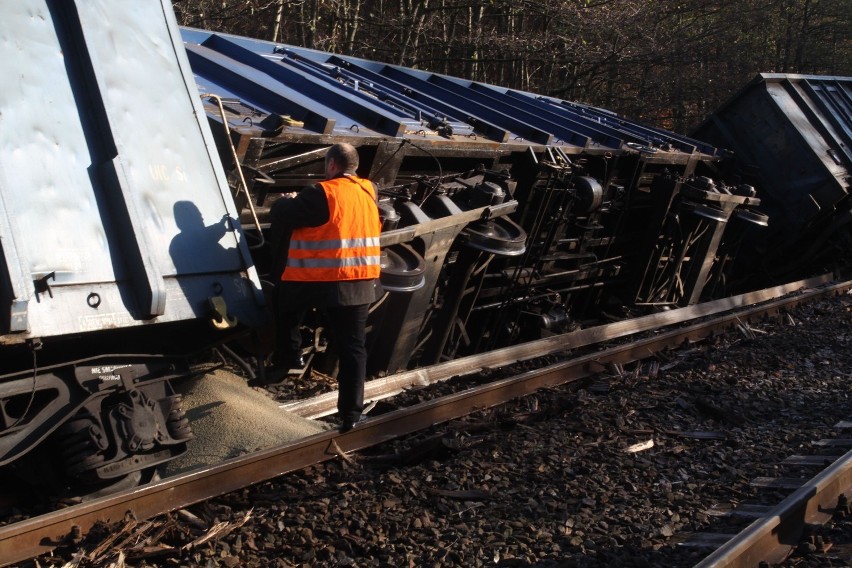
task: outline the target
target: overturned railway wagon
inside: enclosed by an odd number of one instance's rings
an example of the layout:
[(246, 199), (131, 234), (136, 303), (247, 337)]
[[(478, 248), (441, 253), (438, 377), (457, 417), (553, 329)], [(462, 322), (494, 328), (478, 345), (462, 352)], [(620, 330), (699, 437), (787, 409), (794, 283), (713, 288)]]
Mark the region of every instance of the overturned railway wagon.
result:
[[(753, 270), (735, 262), (742, 250), (754, 251), (772, 224), (761, 203), (754, 176), (742, 175), (730, 152), (705, 141), (642, 125), (596, 107), (376, 62), (193, 29), (183, 29), (187, 52), (222, 157), (235, 188), (247, 187), (242, 199), (244, 225), (257, 234), (266, 232), (266, 212), (279, 195), (322, 179), (324, 150), (333, 142), (348, 141), (359, 149), (362, 174), (379, 185), (385, 226), (383, 279), (387, 294), (371, 313), (370, 372), (394, 372), (562, 332), (593, 321), (682, 306), (746, 289), (758, 282)], [(256, 256), (260, 272), (269, 285), (278, 277), (271, 260)], [(840, 80), (840, 97), (846, 98), (838, 119), (848, 127), (848, 81)], [(772, 122), (795, 132), (782, 112)], [(815, 269), (809, 258), (797, 267), (799, 275)], [(848, 175), (839, 193), (848, 194)], [(764, 168), (775, 168), (764, 154)], [(827, 257), (837, 260), (836, 247)]]
[[(30, 0), (5, 7), (0, 26), (0, 65), (10, 79), (0, 90), (0, 371), (0, 466), (29, 473), (43, 459), (80, 481), (101, 484), (143, 473), (182, 452), (192, 435), (172, 384), (198, 370), (194, 355), (226, 342), (260, 369), (273, 328), (267, 297), (279, 277), (267, 212), (278, 197), (322, 179), (325, 152), (333, 142), (350, 142), (360, 151), (361, 174), (377, 184), (382, 222), (382, 297), (370, 308), (368, 372), (378, 376), (561, 333), (596, 322), (688, 305), (766, 284), (781, 276), (756, 261), (782, 235), (787, 251), (808, 252), (801, 239), (828, 238), (832, 248), (789, 264), (782, 276), (804, 276), (849, 265), (849, 185), (850, 79), (786, 77), (795, 85), (805, 81), (834, 101), (820, 108), (805, 96), (803, 120), (780, 111), (759, 119), (788, 133), (778, 145), (802, 138), (831, 148), (830, 159), (808, 167), (808, 182), (785, 191), (759, 173), (773, 170), (773, 152), (762, 152), (746, 163), (726, 149), (743, 135), (723, 136), (707, 129), (692, 138), (643, 125), (599, 108), (402, 67), (177, 26), (168, 1), (142, 0), (120, 7), (109, 1), (61, 2)], [(333, 373), (333, 345), (327, 345), (319, 312), (304, 326), (305, 354)], [(820, 183), (830, 188), (813, 192), (822, 209), (803, 223), (775, 226), (778, 211)], [(734, 131), (721, 113), (714, 124), (721, 134)], [(732, 115), (731, 124), (749, 123), (749, 111)]]
[(848, 272), (852, 250), (852, 108), (852, 78), (777, 74), (761, 74), (742, 89), (695, 131), (694, 135), (732, 151), (734, 159), (726, 161), (727, 173), (758, 188), (762, 209), (772, 220), (768, 230), (749, 233), (747, 247), (739, 254), (737, 277), (752, 286), (790, 280), (815, 272), (837, 270)]

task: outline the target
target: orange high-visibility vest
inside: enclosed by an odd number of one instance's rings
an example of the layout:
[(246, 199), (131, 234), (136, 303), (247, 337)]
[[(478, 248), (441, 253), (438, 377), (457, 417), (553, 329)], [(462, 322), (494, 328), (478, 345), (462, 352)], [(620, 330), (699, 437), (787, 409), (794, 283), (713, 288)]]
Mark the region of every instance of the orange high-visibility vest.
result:
[(352, 176), (344, 176), (320, 183), (327, 198), (329, 213), (329, 221), (321, 226), (296, 228), (292, 231), (286, 267), (281, 277), (282, 281), (335, 281), (379, 278), (380, 272), (380, 245), (381, 223), (376, 203), (376, 193), (373, 184), (368, 180)]

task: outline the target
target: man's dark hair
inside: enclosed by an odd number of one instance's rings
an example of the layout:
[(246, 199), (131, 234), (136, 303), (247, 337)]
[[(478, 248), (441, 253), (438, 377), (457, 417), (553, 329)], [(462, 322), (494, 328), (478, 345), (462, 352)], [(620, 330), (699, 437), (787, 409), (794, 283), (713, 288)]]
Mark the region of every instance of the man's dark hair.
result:
[(342, 168), (343, 173), (354, 174), (359, 166), (359, 156), (357, 151), (351, 144), (345, 143), (339, 143), (331, 146), (328, 150), (326, 156), (326, 160), (334, 160), (337, 165)]

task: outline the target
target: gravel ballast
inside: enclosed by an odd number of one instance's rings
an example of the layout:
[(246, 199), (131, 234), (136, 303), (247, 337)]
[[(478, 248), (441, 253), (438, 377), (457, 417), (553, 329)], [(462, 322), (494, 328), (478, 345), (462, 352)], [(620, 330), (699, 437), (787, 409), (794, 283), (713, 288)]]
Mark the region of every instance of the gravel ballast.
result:
[[(744, 524), (708, 513), (711, 509), (749, 503), (776, 504), (787, 492), (762, 490), (750, 484), (756, 477), (813, 477), (817, 470), (779, 465), (790, 454), (843, 454), (846, 450), (813, 444), (819, 439), (851, 437), (834, 425), (852, 417), (849, 388), (852, 377), (852, 294), (804, 305), (778, 318), (743, 326), (724, 337), (664, 354), (659, 358), (599, 376), (584, 383), (547, 391), (359, 453), (331, 461), (189, 508), (200, 521), (190, 526), (174, 514), (159, 518), (158, 545), (176, 547), (145, 557), (132, 547), (111, 551), (110, 561), (135, 566), (533, 566), (538, 567), (693, 566), (710, 551), (681, 546), (695, 532), (737, 532)], [(797, 565), (849, 566), (849, 559), (824, 560), (804, 549)], [(223, 523), (231, 528), (196, 546), (186, 546)], [(90, 552), (103, 537), (94, 533), (79, 546)], [(421, 395), (413, 390), (399, 398), (414, 401)]]

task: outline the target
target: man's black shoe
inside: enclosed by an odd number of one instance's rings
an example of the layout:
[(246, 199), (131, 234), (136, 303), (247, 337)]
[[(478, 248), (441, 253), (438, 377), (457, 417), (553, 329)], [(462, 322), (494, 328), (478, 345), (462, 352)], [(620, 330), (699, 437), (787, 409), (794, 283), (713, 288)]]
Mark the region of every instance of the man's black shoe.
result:
[(358, 418), (354, 420), (352, 419), (346, 419), (339, 425), (338, 430), (342, 433), (348, 432), (358, 425), (366, 421), (366, 417), (362, 415)]
[(279, 383), (289, 376), (295, 377), (300, 376), (305, 372), (306, 363), (302, 357), (297, 357), (285, 363), (276, 362), (264, 368), (264, 381), (258, 381), (266, 385)]
[(296, 371), (302, 371), (306, 365), (303, 356), (298, 356), (289, 360), (289, 364), (288, 367), (291, 372)]
[(286, 358), (273, 357), (271, 363), (267, 368), (283, 369), (288, 371), (292, 374), (295, 372), (300, 372), (305, 368), (306, 364), (304, 359), (301, 355), (298, 355)]

